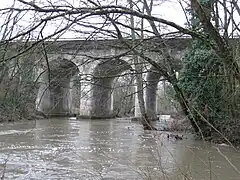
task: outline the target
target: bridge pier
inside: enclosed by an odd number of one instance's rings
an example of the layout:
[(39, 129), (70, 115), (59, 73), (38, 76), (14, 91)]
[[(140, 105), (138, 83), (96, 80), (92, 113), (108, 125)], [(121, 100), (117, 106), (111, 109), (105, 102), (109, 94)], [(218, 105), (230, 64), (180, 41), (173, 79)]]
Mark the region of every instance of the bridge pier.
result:
[[(135, 102), (134, 116), (137, 117), (141, 117), (142, 116), (141, 112), (138, 98), (138, 93), (137, 95), (138, 89), (136, 85), (135, 84), (135, 88), (134, 86), (135, 90), (134, 94), (135, 92), (134, 97), (135, 101), (134, 104)], [(145, 93), (144, 94), (145, 96)]]
[(157, 88), (159, 80), (161, 76), (157, 70), (153, 67), (154, 68), (151, 68), (147, 75), (146, 80), (147, 80), (146, 95), (146, 109), (147, 117), (152, 120), (158, 120), (156, 111), (157, 109)]

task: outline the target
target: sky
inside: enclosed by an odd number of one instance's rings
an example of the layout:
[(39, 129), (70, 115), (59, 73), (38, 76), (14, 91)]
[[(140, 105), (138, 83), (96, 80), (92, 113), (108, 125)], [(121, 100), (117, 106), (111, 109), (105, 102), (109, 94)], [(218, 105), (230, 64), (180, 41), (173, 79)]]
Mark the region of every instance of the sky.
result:
[[(155, 0), (155, 5), (152, 14), (155, 16), (160, 17), (169, 21), (171, 21), (181, 26), (185, 26), (186, 18), (179, 3), (180, 0)], [(43, 16), (39, 16), (39, 14), (35, 14), (32, 12), (24, 15), (18, 23), (17, 22), (18, 26), (14, 29), (15, 33), (26, 31), (26, 29), (40, 21)], [(62, 34), (61, 38), (70, 39), (78, 38), (82, 39), (91, 34), (87, 31), (91, 31), (90, 29), (85, 27), (75, 26), (70, 29)], [(58, 29), (66, 25), (68, 21), (60, 19), (50, 23), (45, 27), (43, 35), (45, 37), (51, 34)], [(64, 4), (73, 5), (78, 7), (80, 0), (32, 0), (35, 2), (50, 2), (54, 4)], [(97, 17), (85, 19), (82, 22), (86, 24), (91, 22), (91, 24), (98, 23), (100, 27), (104, 19)], [(10, 7), (14, 0), (1, 0), (1, 8)], [(114, 2), (114, 0), (100, 0), (103, 4), (107, 5), (111, 2)], [(175, 31), (175, 29), (169, 27), (161, 32), (166, 33), (170, 31)], [(146, 20), (143, 24), (145, 29), (149, 28), (149, 24)], [(36, 32), (32, 33), (32, 35), (35, 39), (38, 35), (38, 31), (37, 30)], [(4, 20), (4, 16), (0, 16), (0, 24), (3, 24)], [(117, 0), (124, 4), (128, 0)], [(124, 23), (130, 24), (126, 20), (122, 20), (123, 24)], [(22, 7), (18, 1), (18, 5), (14, 7)], [(112, 27), (108, 27), (109, 30), (115, 29)], [(136, 18), (135, 19), (137, 21), (141, 21)], [(80, 31), (84, 31), (84, 33), (78, 32)], [(32, 1), (27, 0), (25, 1), (32, 2)], [(0, 36), (2, 33), (0, 29)], [(184, 4), (183, 0), (180, 1)], [(103, 35), (99, 35), (98, 38), (101, 36)], [(137, 25), (137, 22), (134, 24)], [(127, 31), (130, 33), (130, 30)], [(84, 6), (88, 6), (88, 4)], [(96, 2), (98, 1), (94, 0)]]
[[(153, 9), (153, 14), (162, 18), (165, 18), (178, 24), (183, 26), (185, 21), (185, 17), (177, 0), (169, 0), (164, 3), (160, 3), (162, 4), (156, 6), (158, 7)], [(32, 13), (29, 13), (25, 14), (21, 21), (18, 22), (18, 28), (15, 29), (16, 32), (23, 31), (30, 25), (35, 23), (42, 17), (38, 17), (38, 16)], [(47, 26), (44, 31), (44, 35), (46, 36), (53, 33), (54, 29), (55, 29), (60, 25), (64, 26), (67, 22), (66, 21), (58, 20), (47, 25)], [(67, 31), (60, 37), (63, 38), (69, 39), (76, 38), (81, 38), (79, 34), (75, 32), (71, 31)], [(79, 6), (79, 0), (65, 0), (67, 1), (59, 0), (52, 0), (51, 2), (59, 4), (63, 4), (67, 2), (68, 3), (74, 5)], [(1, 0), (1, 6), (2, 8), (11, 6), (14, 0)], [(101, 22), (101, 19), (97, 18), (91, 18), (86, 21), (90, 22), (95, 23)], [(48, 2), (45, 0), (34, 0), (34, 2)], [(145, 21), (145, 28), (146, 28), (150, 27), (147, 21)], [(106, 0), (101, 2), (103, 2), (103, 4), (108, 4), (108, 2), (106, 2), (111, 0)], [(4, 21), (2, 15), (2, 19), (0, 21), (1, 25)], [(89, 31), (89, 29), (85, 28), (85, 31)], [(85, 38), (86, 34), (82, 36)], [(25, 1), (32, 2), (28, 0), (27, 0)], [(157, 3), (161, 2), (158, 0)], [(18, 5), (14, 7), (19, 7)], [(121, 2), (125, 2), (123, 1), (118, 1)], [(37, 37), (38, 33), (36, 33)], [(76, 29), (79, 28), (78, 26)], [(108, 28), (111, 29), (111, 27)]]
[[(165, 18), (176, 23), (180, 25), (184, 25), (185, 19), (185, 17), (177, 0), (169, 0), (164, 3), (162, 3), (155, 8), (153, 10), (153, 15), (159, 16), (160, 17)], [(22, 30), (31, 24), (32, 24), (36, 23), (37, 19), (39, 19), (42, 17), (38, 17), (32, 13), (27, 13), (18, 24), (20, 26), (14, 31), (18, 31)], [(51, 34), (56, 27), (60, 24), (64, 25), (67, 22), (62, 22), (60, 19), (59, 21), (53, 22), (46, 27), (44, 33), (46, 35)], [(67, 3), (79, 6), (79, 0), (65, 0), (67, 1), (59, 0), (52, 0), (51, 2), (59, 4), (68, 2)], [(80, 37), (78, 33), (74, 33), (69, 31), (64, 33), (61, 38), (70, 38)], [(11, 6), (14, 0), (1, 0), (1, 6), (2, 8)], [(92, 21), (93, 23), (100, 22), (98, 18), (92, 18), (87, 21)], [(33, 2), (38, 2), (38, 1), (42, 2), (46, 2), (46, 0), (33, 0)], [(111, 0), (102, 0), (103, 4), (108, 4), (108, 2), (106, 2)], [(145, 29), (149, 26), (148, 22), (145, 22)], [(0, 23), (2, 23), (4, 19), (1, 19)], [(124, 2), (124, 0), (122, 1), (117, 1), (120, 2)], [(25, 1), (32, 2), (28, 0), (27, 0)], [(161, 2), (158, 0), (157, 3)]]

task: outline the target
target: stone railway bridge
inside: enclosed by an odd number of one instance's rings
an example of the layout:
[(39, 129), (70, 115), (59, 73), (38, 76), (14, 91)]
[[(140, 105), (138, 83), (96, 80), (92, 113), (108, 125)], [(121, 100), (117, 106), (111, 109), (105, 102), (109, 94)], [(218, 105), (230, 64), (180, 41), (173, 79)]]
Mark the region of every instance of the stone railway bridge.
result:
[[(65, 41), (45, 42), (46, 52), (46, 56), (49, 63), (43, 63), (38, 69), (38, 74), (41, 74), (38, 93), (36, 103), (38, 110), (43, 112), (48, 115), (63, 116), (68, 114), (75, 113), (83, 116), (87, 116), (99, 118), (107, 118), (112, 116), (113, 104), (113, 85), (117, 78), (125, 72), (133, 72), (135, 68), (133, 64), (133, 56), (131, 51), (127, 45), (117, 40), (93, 40), (89, 41), (79, 40), (71, 40)], [(144, 90), (145, 104), (147, 112), (150, 117), (156, 117), (156, 113), (157, 85), (162, 75), (152, 71), (153, 68), (148, 64), (142, 64), (146, 72), (143, 76), (145, 80), (146, 87)], [(144, 48), (144, 55), (152, 59), (157, 62), (164, 63), (163, 59), (160, 52), (163, 48), (162, 44), (154, 39), (149, 40), (136, 41), (135, 45), (141, 44)], [(166, 39), (166, 43), (169, 51), (179, 61), (173, 62), (176, 66), (176, 72), (179, 68), (180, 60), (191, 39), (181, 38), (183, 39)], [(135, 116), (139, 116), (139, 108), (137, 96), (135, 96)], [(133, 92), (137, 92), (137, 88), (133, 88)]]

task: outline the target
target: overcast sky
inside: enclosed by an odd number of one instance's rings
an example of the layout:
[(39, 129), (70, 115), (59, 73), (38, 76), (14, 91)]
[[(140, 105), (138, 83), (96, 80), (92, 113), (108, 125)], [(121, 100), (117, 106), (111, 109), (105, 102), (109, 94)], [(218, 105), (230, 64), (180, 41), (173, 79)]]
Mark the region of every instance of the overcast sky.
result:
[[(185, 17), (177, 0), (171, 0), (170, 2), (168, 1), (165, 2), (153, 9), (153, 15), (164, 18), (170, 21), (172, 21), (178, 24), (183, 26), (185, 21)], [(36, 21), (37, 16), (32, 13), (27, 13), (18, 24), (19, 25), (18, 29), (15, 29), (15, 31), (20, 31), (18, 30), (23, 29), (31, 24), (35, 23)], [(54, 28), (55, 28), (60, 24), (64, 25), (66, 22), (59, 21), (55, 21), (48, 25), (45, 29), (44, 34), (47, 35), (52, 33)], [(78, 37), (79, 39), (79, 33), (74, 33), (69, 31), (63, 34), (61, 38), (74, 38)], [(55, 2), (54, 0), (50, 2), (61, 4), (61, 3), (65, 3), (66, 1), (77, 6), (80, 1), (72, 0), (66, 0), (65, 2), (60, 0), (56, 0)], [(1, 7), (9, 7), (13, 4), (13, 0), (1, 0)], [(87, 21), (92, 21), (92, 23), (100, 22), (99, 19), (93, 18), (92, 18)], [(36, 0), (33, 2), (46, 2), (46, 0)], [(149, 26), (148, 22), (146, 21), (145, 23), (146, 27)], [(102, 1), (105, 3), (108, 1)], [(122, 3), (124, 1), (118, 1)], [(158, 3), (162, 1), (156, 1)], [(0, 23), (4, 21), (2, 19)], [(32, 2), (28, 0), (27, 0), (25, 1)]]
[[(166, 19), (166, 20), (174, 22), (179, 25), (184, 26), (185, 21), (186, 23), (186, 18), (183, 12), (178, 0), (167, 0), (163, 3), (162, 4), (163, 0), (155, 0), (155, 6), (158, 2), (157, 7), (153, 8), (153, 15), (159, 17)], [(32, 12), (24, 15), (24, 17), (18, 22), (18, 26), (15, 30), (15, 32), (19, 32), (25, 30), (37, 22), (41, 20), (42, 16), (38, 15), (40, 14), (35, 14)], [(54, 32), (57, 28), (62, 27), (63, 27), (69, 22), (66, 20), (59, 19), (59, 20), (49, 23), (46, 27), (44, 31), (44, 36), (46, 36)], [(91, 29), (83, 28), (80, 26), (73, 26), (70, 32), (70, 29), (61, 36), (61, 38), (83, 38), (81, 33), (80, 32), (76, 33), (72, 32), (75, 30), (79, 30), (87, 32)], [(64, 4), (69, 3), (73, 5), (78, 7), (79, 5), (80, 0), (51, 0), (51, 2), (51, 3), (56, 4)], [(81, 22), (87, 22), (87, 23), (91, 22), (92, 24), (97, 23), (101, 24), (104, 20), (100, 18), (92, 18), (92, 17), (88, 19), (85, 19)], [(14, 0), (1, 0), (1, 6), (2, 8), (6, 7), (10, 7), (10, 5), (12, 5)], [(34, 0), (34, 2), (49, 2), (50, 0)], [(0, 16), (0, 24), (3, 24), (4, 20), (4, 16)], [(106, 3), (107, 5), (108, 1), (115, 2), (112, 0), (99, 0), (102, 1), (105, 5)], [(126, 0), (118, 0), (118, 2), (125, 3), (128, 1)], [(149, 25), (147, 21), (145, 21), (145, 28), (149, 27)], [(173, 31), (175, 30), (175, 29), (168, 27), (168, 30)], [(123, 21), (123, 23), (128, 23), (128, 25), (130, 21), (126, 22)], [(109, 27), (110, 30), (115, 28)], [(35, 31), (36, 36), (38, 35), (37, 31), (36, 33)], [(164, 30), (164, 32), (167, 32), (167, 30)], [(27, 0), (25, 1), (32, 2), (28, 0)], [(17, 2), (20, 4), (22, 3)], [(239, 15), (238, 17), (235, 18), (239, 18)], [(135, 20), (137, 20), (136, 17)], [(185, 1), (180, 1), (183, 2)]]

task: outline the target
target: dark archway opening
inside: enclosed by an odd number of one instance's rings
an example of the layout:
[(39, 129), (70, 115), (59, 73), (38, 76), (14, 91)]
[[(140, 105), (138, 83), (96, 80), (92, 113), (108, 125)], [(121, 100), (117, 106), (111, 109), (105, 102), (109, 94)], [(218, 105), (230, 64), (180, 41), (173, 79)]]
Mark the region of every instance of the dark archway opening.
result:
[(171, 83), (166, 79), (162, 76), (162, 75), (155, 67), (151, 67), (147, 75), (146, 79), (147, 83), (146, 90), (146, 103), (145, 101), (146, 107), (146, 111), (148, 119), (153, 120), (157, 120), (159, 119), (158, 115), (171, 115), (176, 116), (177, 114), (181, 114), (181, 110), (179, 108), (179, 104), (176, 99), (176, 97), (173, 97), (175, 93)]
[(71, 83), (73, 79), (76, 79), (76, 77), (79, 72), (79, 70), (76, 64), (69, 60), (65, 59), (58, 59), (50, 62), (48, 67), (46, 67), (45, 71), (42, 76), (42, 81), (40, 85), (38, 96), (37, 109), (42, 112), (48, 116), (67, 116), (71, 115), (72, 93), (71, 91), (72, 87), (72, 83)]
[(112, 110), (113, 110), (112, 105), (112, 96), (111, 98), (112, 92), (113, 82), (115, 78), (125, 71), (131, 69), (131, 65), (125, 61), (120, 59), (112, 59), (107, 61), (101, 62), (95, 67), (93, 75), (92, 94), (91, 113), (90, 111), (91, 118), (111, 118), (115, 116)]

